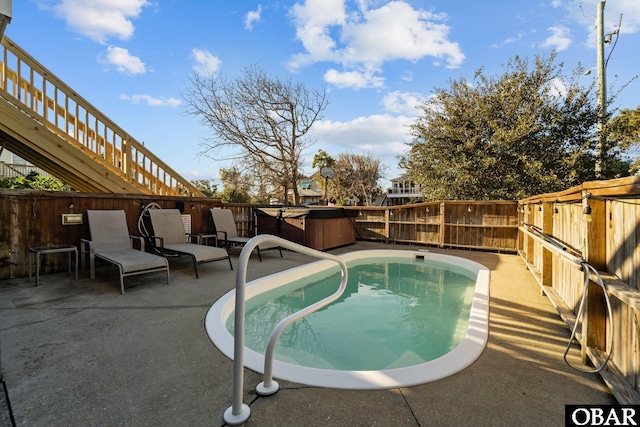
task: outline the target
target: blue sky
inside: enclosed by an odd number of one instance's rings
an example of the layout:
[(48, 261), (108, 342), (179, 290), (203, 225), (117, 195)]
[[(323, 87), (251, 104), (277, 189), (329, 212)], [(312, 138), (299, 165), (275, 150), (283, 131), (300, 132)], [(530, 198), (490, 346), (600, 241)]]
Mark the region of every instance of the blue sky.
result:
[[(579, 62), (587, 69), (596, 66), (595, 31), (596, 0), (499, 1), (479, 2), (464, 0), (397, 1), (367, 0), (232, 1), (175, 0), (13, 0), (13, 19), (4, 33), (26, 51), (187, 179), (219, 179), (218, 169), (231, 163), (198, 156), (209, 130), (185, 112), (189, 76), (197, 72), (211, 72), (232, 78), (248, 65), (257, 64), (274, 77), (304, 82), (310, 89), (327, 87), (330, 103), (322, 118), (314, 127), (305, 169), (310, 174), (312, 156), (321, 148), (336, 158), (342, 152), (368, 154), (383, 161), (388, 180), (400, 174), (396, 158), (405, 152), (409, 141), (408, 127), (419, 112), (415, 107), (436, 88), (447, 87), (449, 79), (470, 78), (482, 66), (486, 74), (500, 74), (508, 60), (516, 55), (531, 58), (557, 50), (561, 61), (572, 71)], [(605, 10), (605, 33), (613, 32), (623, 15), (619, 38), (607, 65), (608, 84), (620, 87), (640, 72), (640, 0), (607, 0)], [(618, 96), (617, 108), (636, 108), (640, 103), (640, 81), (635, 80)], [(583, 81), (586, 86), (596, 77), (594, 72)]]

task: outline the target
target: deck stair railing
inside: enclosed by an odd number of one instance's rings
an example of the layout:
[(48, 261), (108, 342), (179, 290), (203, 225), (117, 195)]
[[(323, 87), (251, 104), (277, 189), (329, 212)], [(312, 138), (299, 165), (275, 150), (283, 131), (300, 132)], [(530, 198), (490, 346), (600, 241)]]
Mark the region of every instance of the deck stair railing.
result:
[(234, 324), (234, 364), (233, 397), (232, 405), (223, 414), (224, 421), (230, 425), (236, 425), (243, 424), (250, 416), (250, 409), (243, 401), (244, 363), (244, 333), (246, 273), (249, 259), (254, 249), (261, 244), (274, 244), (293, 251), (318, 258), (335, 261), (341, 267), (341, 282), (335, 293), (281, 320), (276, 326), (269, 339), (265, 353), (264, 370), (264, 379), (257, 387), (256, 392), (261, 395), (271, 395), (278, 391), (279, 385), (272, 377), (273, 373), (272, 368), (276, 344), (281, 335), (289, 325), (338, 299), (345, 291), (348, 279), (348, 268), (345, 262), (340, 257), (313, 249), (272, 235), (263, 234), (254, 237), (246, 243), (239, 257), (236, 278)]
[(5, 36), (2, 40), (0, 55), (0, 98), (0, 137), (2, 146), (81, 191), (138, 194), (203, 196), (201, 192), (103, 114), (12, 41)]

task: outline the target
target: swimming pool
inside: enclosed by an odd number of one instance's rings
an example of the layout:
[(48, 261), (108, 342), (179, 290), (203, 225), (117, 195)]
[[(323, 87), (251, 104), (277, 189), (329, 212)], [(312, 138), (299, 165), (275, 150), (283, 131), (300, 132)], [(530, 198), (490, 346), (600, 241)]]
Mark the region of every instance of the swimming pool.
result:
[[(350, 284), (340, 300), (290, 326), (279, 342), (273, 366), (274, 377), (315, 386), (349, 389), (381, 389), (415, 385), (436, 380), (456, 373), (473, 363), (484, 349), (488, 335), (489, 269), (479, 264), (465, 259), (423, 251), (387, 250), (355, 251), (341, 256), (349, 266)], [(258, 372), (263, 372), (265, 337), (272, 331), (272, 326), (295, 309), (273, 299), (275, 294), (288, 295), (293, 305), (308, 305), (334, 291), (337, 285), (325, 284), (309, 287), (310, 282), (321, 281), (336, 273), (335, 262), (319, 261), (252, 281), (246, 287), (247, 311), (245, 325), (245, 366)], [(230, 331), (236, 294), (232, 291), (220, 298), (209, 311), (205, 319), (206, 328), (213, 343), (228, 357), (233, 358), (233, 337)], [(434, 315), (429, 319), (423, 318), (424, 312), (413, 318), (410, 312), (418, 306), (427, 306), (426, 311)], [(407, 336), (420, 343), (417, 347), (400, 344)], [(335, 306), (345, 308), (344, 312), (338, 315), (331, 311)], [(435, 297), (435, 303), (421, 298), (421, 294)], [(375, 286), (362, 280), (366, 276), (374, 278)], [(443, 321), (453, 306), (454, 318)], [(382, 316), (385, 312), (401, 314), (394, 318)], [(407, 292), (412, 286), (418, 290), (415, 296)], [(343, 353), (342, 349), (356, 349), (360, 351)], [(368, 329), (381, 329), (369, 335)], [(444, 278), (454, 279), (448, 286)], [(305, 288), (299, 278), (307, 279)], [(295, 348), (296, 342), (307, 346)], [(324, 317), (317, 324), (315, 317)]]

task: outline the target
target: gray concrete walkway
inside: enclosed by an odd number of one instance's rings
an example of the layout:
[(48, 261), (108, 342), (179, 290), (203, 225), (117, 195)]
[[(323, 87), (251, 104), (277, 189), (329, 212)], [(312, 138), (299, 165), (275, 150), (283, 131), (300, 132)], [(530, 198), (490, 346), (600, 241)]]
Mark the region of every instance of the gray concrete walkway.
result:
[[(214, 301), (235, 286), (235, 275), (224, 261), (199, 266), (200, 279), (196, 279), (189, 259), (171, 259), (171, 285), (166, 285), (162, 274), (125, 278), (126, 293), (120, 296), (117, 272), (110, 266), (100, 267), (93, 282), (85, 271), (77, 281), (63, 273), (43, 275), (37, 289), (27, 278), (0, 282), (0, 350), (2, 374), (17, 426), (223, 426), (222, 413), (231, 404), (232, 363), (211, 344), (204, 329), (204, 316)], [(245, 370), (245, 402), (252, 407), (248, 426), (564, 426), (564, 404), (615, 404), (615, 400), (597, 374), (581, 374), (567, 366), (561, 357), (570, 334), (518, 256), (471, 251), (444, 251), (428, 248), (435, 252), (445, 252), (475, 260), (491, 268), (490, 337), (485, 351), (473, 365), (454, 376), (421, 386), (383, 391), (350, 391), (318, 388), (281, 381), (281, 390), (272, 397), (257, 397), (255, 387), (261, 380), (260, 374)], [(311, 258), (286, 251), (282, 259), (273, 251), (264, 255), (262, 264), (254, 256), (249, 267), (249, 279), (306, 263)], [(332, 253), (378, 248), (385, 245), (360, 242)], [(4, 398), (0, 403), (0, 427), (12, 425)], [(579, 365), (579, 351), (574, 351), (570, 360)]]

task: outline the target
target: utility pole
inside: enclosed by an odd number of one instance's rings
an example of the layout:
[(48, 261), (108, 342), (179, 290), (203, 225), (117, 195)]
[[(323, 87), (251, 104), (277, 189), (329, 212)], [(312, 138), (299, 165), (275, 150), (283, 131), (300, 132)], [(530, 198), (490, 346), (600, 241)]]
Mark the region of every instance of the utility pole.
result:
[(597, 62), (598, 84), (598, 100), (597, 104), (598, 108), (597, 139), (595, 158), (595, 175), (596, 179), (602, 178), (604, 151), (606, 144), (606, 133), (605, 129), (607, 112), (606, 93), (606, 66), (604, 56), (604, 9), (606, 1), (600, 1), (597, 5), (596, 25), (597, 41)]

